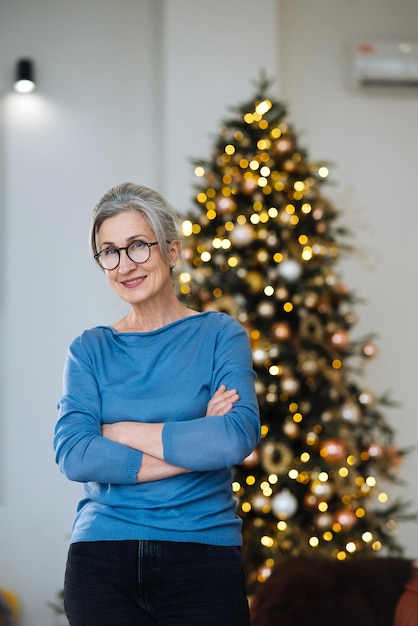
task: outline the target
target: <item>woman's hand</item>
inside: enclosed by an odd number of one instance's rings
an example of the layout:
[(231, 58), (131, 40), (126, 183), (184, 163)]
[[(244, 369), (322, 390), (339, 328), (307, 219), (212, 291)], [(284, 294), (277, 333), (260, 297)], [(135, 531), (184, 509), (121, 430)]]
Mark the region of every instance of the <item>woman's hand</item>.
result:
[(217, 390), (208, 403), (206, 412), (206, 416), (213, 415), (223, 415), (228, 412), (232, 410), (234, 403), (239, 400), (239, 395), (235, 389), (227, 390), (225, 385), (221, 385), (221, 387)]

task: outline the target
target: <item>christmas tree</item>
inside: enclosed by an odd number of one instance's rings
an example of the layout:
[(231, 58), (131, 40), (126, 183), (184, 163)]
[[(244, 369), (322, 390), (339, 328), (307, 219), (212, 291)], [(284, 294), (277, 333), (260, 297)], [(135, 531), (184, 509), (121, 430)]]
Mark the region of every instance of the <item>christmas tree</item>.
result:
[(262, 425), (261, 445), (235, 470), (233, 487), (237, 501), (237, 510), (243, 521), (244, 555), (250, 588), (267, 577), (273, 565), (284, 557), (321, 555), (341, 560), (357, 556), (402, 553), (394, 534), (398, 520), (405, 517), (406, 502), (390, 499), (387, 486), (396, 481), (396, 468), (405, 453), (394, 446), (394, 432), (382, 411), (392, 404), (386, 393), (380, 396), (363, 387), (361, 374), (367, 360), (376, 356), (377, 348), (374, 335), (355, 340), (352, 333), (357, 319), (353, 308), (359, 301), (343, 282), (336, 269), (342, 251), (349, 253), (348, 231), (339, 225), (339, 213), (321, 191), (329, 173), (326, 164), (311, 162), (288, 121), (285, 105), (268, 97), (269, 80), (261, 79), (251, 100), (235, 108), (221, 126), (210, 159), (195, 161), (196, 187), (193, 213), (182, 223), (186, 242), (186, 261), (189, 266), (181, 275), (181, 292), (194, 296), (198, 308), (224, 311), (237, 319), (246, 329), (251, 342)]

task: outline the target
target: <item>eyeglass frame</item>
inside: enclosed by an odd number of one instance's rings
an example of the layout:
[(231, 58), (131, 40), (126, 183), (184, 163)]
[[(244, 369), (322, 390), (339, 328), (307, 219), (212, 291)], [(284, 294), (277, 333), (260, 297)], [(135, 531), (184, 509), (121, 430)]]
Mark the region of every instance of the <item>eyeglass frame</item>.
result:
[[(159, 241), (153, 242), (147, 242), (140, 240), (135, 240), (125, 247), (121, 247), (109, 246), (109, 248), (106, 248), (100, 252), (95, 254), (93, 257), (103, 270), (110, 271), (115, 269), (119, 266), (121, 257), (120, 251), (125, 250), (128, 259), (138, 265), (142, 264), (149, 260), (151, 251), (151, 247), (159, 244)], [(129, 256), (128, 250), (131, 246), (139, 242), (140, 242), (148, 248), (148, 257), (142, 261), (136, 261)], [(103, 266), (100, 261), (100, 257), (107, 249), (111, 249), (117, 251), (118, 255), (118, 261), (114, 268), (109, 269), (104, 267)]]

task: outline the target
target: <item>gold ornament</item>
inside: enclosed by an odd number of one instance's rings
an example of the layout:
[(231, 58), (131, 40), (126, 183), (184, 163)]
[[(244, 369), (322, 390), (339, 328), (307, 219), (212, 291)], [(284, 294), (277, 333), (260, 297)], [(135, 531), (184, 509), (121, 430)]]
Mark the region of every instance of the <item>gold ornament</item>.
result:
[(308, 314), (303, 317), (300, 324), (300, 334), (302, 339), (306, 338), (309, 341), (313, 341), (318, 344), (322, 342), (323, 336), (323, 328), (321, 322), (315, 314)]
[(286, 300), (288, 298), (289, 294), (288, 290), (287, 288), (283, 286), (279, 286), (276, 290), (275, 292), (275, 296), (277, 300), (282, 301)]
[(260, 272), (252, 271), (246, 273), (245, 279), (248, 284), (250, 288), (250, 291), (253, 295), (262, 291), (264, 287), (264, 277)]
[(285, 444), (281, 442), (268, 442), (263, 447), (261, 453), (263, 465), (268, 472), (271, 473), (278, 474), (287, 472), (293, 459), (293, 455), (291, 449)]
[(233, 296), (227, 295), (223, 295), (218, 298), (209, 302), (204, 306), (204, 310), (212, 310), (226, 313), (235, 318), (238, 316), (238, 306)]
[(267, 264), (269, 260), (269, 255), (266, 249), (262, 248), (256, 251), (255, 257), (258, 263), (258, 264), (263, 265)]
[(313, 308), (317, 306), (318, 299), (318, 295), (314, 292), (306, 292), (305, 296), (304, 301), (305, 306), (309, 308)]

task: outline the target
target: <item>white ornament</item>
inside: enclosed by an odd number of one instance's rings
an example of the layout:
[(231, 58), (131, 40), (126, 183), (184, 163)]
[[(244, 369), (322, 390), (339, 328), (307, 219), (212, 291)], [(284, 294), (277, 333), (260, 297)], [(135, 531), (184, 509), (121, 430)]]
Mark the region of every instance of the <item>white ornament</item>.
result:
[(279, 518), (283, 518), (290, 517), (295, 514), (298, 508), (298, 502), (295, 496), (291, 493), (289, 489), (285, 488), (272, 498), (271, 504), (271, 508), (274, 514)]
[(252, 505), (254, 509), (258, 511), (262, 511), (264, 507), (268, 507), (269, 505), (269, 501), (266, 496), (261, 495), (257, 495), (252, 501)]
[(358, 405), (352, 402), (346, 401), (341, 407), (341, 414), (342, 418), (346, 421), (354, 424), (358, 424), (361, 420), (361, 411)]
[(237, 224), (229, 236), (231, 240), (235, 246), (239, 247), (247, 245), (251, 242), (253, 238), (253, 234), (251, 226), (247, 224)]
[(294, 282), (298, 280), (301, 276), (302, 272), (302, 268), (300, 263), (293, 259), (289, 259), (281, 262), (278, 267), (278, 275), (288, 282)]

